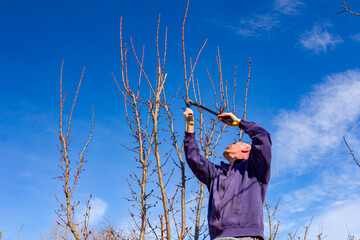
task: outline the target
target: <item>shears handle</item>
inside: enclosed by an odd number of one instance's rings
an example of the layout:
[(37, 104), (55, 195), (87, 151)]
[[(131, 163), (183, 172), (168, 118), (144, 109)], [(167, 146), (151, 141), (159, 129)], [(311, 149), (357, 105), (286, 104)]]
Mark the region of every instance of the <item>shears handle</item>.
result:
[(235, 126), (239, 124), (239, 122), (235, 121), (234, 121), (229, 117), (225, 116), (227, 117), (221, 117), (221, 121), (222, 120), (233, 126)]
[(189, 113), (187, 118), (188, 122), (190, 125), (194, 125), (194, 121), (193, 114)]

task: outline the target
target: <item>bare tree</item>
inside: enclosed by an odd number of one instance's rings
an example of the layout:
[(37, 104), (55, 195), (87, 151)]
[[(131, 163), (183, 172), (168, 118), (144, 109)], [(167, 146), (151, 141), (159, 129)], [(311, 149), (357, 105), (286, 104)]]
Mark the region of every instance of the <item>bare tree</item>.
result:
[[(87, 239), (90, 234), (88, 231), (88, 222), (90, 207), (88, 201), (85, 217), (85, 221), (83, 222), (83, 226), (80, 230), (76, 230), (76, 226), (79, 226), (79, 223), (75, 223), (73, 217), (74, 219), (75, 208), (79, 205), (80, 201), (74, 201), (73, 196), (81, 174), (84, 170), (84, 164), (88, 161), (85, 159), (88, 149), (89, 143), (92, 137), (93, 131), (94, 111), (92, 106), (92, 117), (90, 134), (79, 156), (79, 160), (77, 160), (75, 164), (70, 161), (69, 154), (69, 146), (71, 142), (70, 137), (70, 132), (72, 116), (74, 108), (85, 70), (85, 66), (83, 69), (76, 93), (73, 102), (68, 121), (66, 134), (63, 133), (63, 112), (66, 96), (66, 91), (63, 98), (62, 91), (62, 85), (63, 61), (61, 66), (60, 83), (60, 110), (59, 133), (60, 147), (58, 147), (61, 156), (59, 160), (59, 166), (61, 170), (61, 175), (56, 178), (63, 182), (63, 190), (65, 198), (65, 204), (56, 196), (56, 201), (60, 204), (60, 208), (56, 211), (55, 211), (59, 218), (58, 224), (70, 230), (76, 240), (80, 240), (80, 236), (82, 235), (83, 239)], [(76, 172), (72, 177), (71, 170), (75, 167)]]
[[(161, 103), (163, 94), (165, 96), (164, 85), (166, 81), (166, 73), (164, 73), (166, 52), (166, 33), (165, 36), (165, 48), (163, 62), (162, 66), (160, 60), (158, 39), (160, 22), (160, 15), (158, 25), (156, 36), (156, 44), (158, 65), (156, 75), (155, 88), (143, 69), (144, 53), (144, 46), (143, 49), (141, 63), (136, 52), (132, 38), (130, 36), (131, 46), (132, 50), (140, 69), (139, 73), (138, 84), (136, 92), (132, 91), (129, 82), (127, 67), (127, 53), (128, 49), (125, 42), (125, 50), (123, 50), (122, 31), (120, 26), (121, 68), (122, 74), (122, 89), (119, 85), (114, 77), (116, 83), (124, 98), (125, 109), (128, 125), (132, 132), (131, 136), (135, 138), (137, 144), (137, 148), (126, 147), (137, 154), (139, 154), (137, 160), (141, 163), (142, 175), (141, 181), (134, 172), (130, 177), (137, 182), (140, 188), (140, 194), (128, 183), (131, 191), (132, 197), (131, 201), (135, 201), (137, 205), (136, 209), (140, 211), (141, 224), (139, 227), (135, 219), (134, 222), (139, 232), (139, 238), (144, 239), (147, 224), (153, 233), (157, 238), (157, 226), (152, 226), (149, 220), (148, 210), (152, 205), (146, 203), (147, 198), (155, 195), (153, 190), (146, 192), (146, 185), (149, 177), (148, 170), (150, 153), (154, 155), (156, 162), (155, 172), (158, 176), (157, 186), (160, 190), (161, 196), (156, 196), (162, 202), (163, 208), (163, 216), (165, 217), (166, 231), (167, 238), (171, 240), (171, 231), (168, 202), (168, 198), (165, 190), (166, 184), (163, 177), (167, 174), (162, 172), (163, 163), (161, 162), (160, 147), (160, 139), (158, 125), (159, 125), (160, 109), (165, 104)], [(140, 96), (140, 88), (142, 75), (146, 80), (149, 87), (150, 93), (147, 101), (143, 100), (144, 96)], [(146, 114), (143, 114), (143, 111), (146, 107)], [(131, 216), (134, 218), (135, 214), (131, 213)], [(151, 127), (148, 127), (151, 119)], [(143, 120), (145, 116), (146, 121)]]
[(145, 115), (145, 122), (143, 121), (144, 117), (142, 113), (143, 103), (143, 96), (140, 95), (140, 90), (141, 80), (143, 73), (142, 67), (144, 58), (144, 47), (143, 50), (141, 65), (138, 79), (138, 83), (136, 91), (132, 90), (129, 84), (129, 79), (127, 65), (127, 55), (128, 49), (125, 42), (125, 50), (123, 46), (122, 27), (122, 19), (121, 17), (120, 26), (120, 41), (121, 63), (121, 69), (122, 89), (113, 74), (117, 86), (124, 98), (125, 112), (128, 125), (132, 133), (130, 135), (136, 140), (137, 147), (125, 147), (129, 150), (137, 154), (136, 161), (140, 163), (140, 167), (142, 171), (140, 180), (136, 173), (131, 174), (130, 178), (137, 183), (140, 188), (140, 194), (133, 188), (131, 183), (127, 180), (132, 195), (132, 199), (127, 199), (136, 203), (135, 208), (140, 212), (139, 216), (141, 220), (140, 227), (134, 217), (135, 216), (131, 211), (130, 213), (139, 232), (139, 239), (144, 239), (146, 231), (146, 227), (148, 219), (148, 209), (152, 206), (146, 203), (148, 198), (152, 192), (146, 193), (146, 186), (149, 180), (148, 168), (150, 163), (149, 159), (154, 140), (154, 133), (148, 133), (148, 127), (150, 115), (150, 111), (149, 109)]
[[(138, 65), (139, 71), (136, 90), (132, 85), (133, 81), (128, 73), (127, 44), (123, 44), (122, 29), (122, 22), (120, 26), (121, 74), (122, 84), (118, 84), (118, 81), (114, 78), (118, 88), (123, 95), (127, 122), (132, 136), (136, 143), (137, 148), (124, 146), (137, 155), (136, 159), (142, 172), (142, 176), (138, 177), (135, 171), (129, 176), (136, 184), (128, 182), (132, 198), (127, 200), (134, 202), (133, 206), (139, 214), (129, 211), (134, 220), (135, 228), (132, 232), (140, 239), (144, 239), (145, 234), (150, 234), (157, 239), (169, 239), (173, 238), (184, 239), (192, 228), (187, 226), (186, 206), (189, 202), (197, 201), (194, 224), (194, 238), (199, 239), (200, 235), (204, 233), (203, 225), (205, 221), (201, 221), (201, 213), (204, 196), (204, 186), (200, 183), (200, 188), (196, 197), (188, 202), (185, 201), (186, 187), (185, 163), (183, 157), (183, 142), (178, 140), (179, 135), (175, 123), (171, 107), (175, 100), (177, 94), (169, 101), (165, 85), (167, 77), (165, 70), (167, 43), (167, 28), (165, 32), (164, 51), (161, 58), (159, 43), (160, 19), (159, 15), (156, 37), (156, 61), (157, 65), (155, 83), (148, 77), (144, 68), (144, 46), (142, 50), (142, 57), (139, 58), (132, 38), (130, 36), (131, 49)], [(226, 130), (226, 125), (220, 125), (220, 120), (211, 118), (200, 110), (199, 128), (200, 132), (200, 142), (204, 155), (208, 158), (214, 155), (215, 150), (222, 133)], [(192, 83), (193, 96), (197, 102), (202, 103), (198, 81), (194, 77), (194, 71), (200, 55), (206, 44), (207, 40), (205, 40), (194, 62), (187, 62), (185, 51), (185, 23), (189, 5), (188, 1), (182, 27), (182, 41), (186, 100), (190, 98)], [(209, 80), (212, 84), (214, 92), (214, 103), (218, 112), (228, 111), (232, 109), (235, 113), (236, 69), (235, 65), (233, 100), (233, 105), (230, 109), (228, 90), (228, 82), (223, 80), (220, 53), (218, 48), (217, 64), (219, 75), (219, 89), (216, 90), (208, 69)], [(159, 216), (160, 226), (156, 225), (149, 209), (159, 204), (152, 199), (157, 199), (162, 207), (162, 212)], [(153, 172), (157, 174), (156, 186), (147, 191), (147, 185)], [(163, 170), (170, 157), (174, 160), (175, 167), (170, 170)], [(140, 88), (142, 77), (148, 83), (148, 93)], [(250, 76), (250, 58), (249, 60), (249, 70), (246, 90), (244, 118), (246, 116), (246, 99)], [(170, 144), (172, 148), (171, 153), (160, 145), (162, 140)], [(168, 195), (166, 188), (169, 184), (175, 186), (172, 196)], [(151, 156), (155, 159), (156, 164), (153, 171), (149, 170)], [(171, 179), (177, 166), (178, 167), (180, 179)], [(164, 121), (169, 124), (167, 130), (161, 127)], [(176, 231), (177, 238), (173, 236), (172, 230)], [(177, 161), (172, 157), (177, 155)], [(216, 96), (220, 96), (219, 101)], [(209, 119), (209, 124), (205, 123)], [(175, 151), (175, 155), (170, 154)], [(187, 69), (190, 69), (188, 74)]]

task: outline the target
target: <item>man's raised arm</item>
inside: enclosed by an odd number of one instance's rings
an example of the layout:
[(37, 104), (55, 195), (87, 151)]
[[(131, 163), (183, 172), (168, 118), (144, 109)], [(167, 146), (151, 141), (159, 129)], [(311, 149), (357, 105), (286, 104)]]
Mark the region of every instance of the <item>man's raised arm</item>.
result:
[(262, 183), (266, 184), (269, 182), (270, 176), (271, 154), (271, 138), (270, 134), (265, 129), (258, 125), (252, 122), (240, 121), (239, 127), (244, 130), (245, 133), (249, 135), (252, 140), (252, 148), (250, 152), (249, 160), (251, 165), (252, 165), (256, 175), (257, 179)]
[(185, 116), (186, 122), (185, 132), (184, 147), (186, 160), (190, 168), (196, 177), (209, 188), (211, 179), (215, 171), (215, 166), (207, 159), (202, 155), (200, 153), (197, 142), (195, 138), (194, 125), (189, 124), (188, 118), (189, 114), (193, 114), (193, 111), (189, 108), (182, 114)]
[[(246, 134), (248, 134), (252, 141), (252, 147), (250, 152), (249, 161), (252, 167), (259, 182), (266, 184), (269, 182), (270, 176), (271, 154), (271, 139), (270, 134), (263, 128), (256, 124), (252, 122), (246, 122), (248, 121), (238, 119), (234, 114), (230, 113), (224, 113), (217, 116), (221, 119), (223, 117), (228, 117), (235, 121), (239, 122), (238, 126), (243, 129)], [(231, 125), (223, 121), (225, 123), (231, 126)]]

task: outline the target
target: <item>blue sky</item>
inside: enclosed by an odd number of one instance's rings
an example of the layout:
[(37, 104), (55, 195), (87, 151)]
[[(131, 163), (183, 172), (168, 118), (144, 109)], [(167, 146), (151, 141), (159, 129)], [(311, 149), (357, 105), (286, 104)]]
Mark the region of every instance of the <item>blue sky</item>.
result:
[[(46, 233), (56, 218), (54, 211), (58, 208), (54, 195), (61, 195), (61, 183), (53, 178), (59, 175), (57, 149), (59, 104), (58, 93), (61, 62), (64, 58), (64, 88), (69, 90), (65, 112), (69, 110), (83, 66), (87, 67), (73, 116), (71, 154), (76, 157), (88, 136), (91, 120), (91, 103), (95, 111), (94, 136), (90, 144), (86, 169), (80, 181), (76, 197), (84, 202), (92, 192), (94, 197), (92, 222), (95, 223), (107, 215), (124, 228), (130, 220), (127, 210), (131, 205), (123, 198), (130, 195), (125, 179), (136, 166), (132, 155), (118, 143), (130, 144), (122, 99), (112, 78), (112, 72), (120, 78), (119, 22), (122, 15), (125, 40), (132, 36), (138, 51), (145, 45), (145, 65), (149, 73), (155, 76), (152, 60), (155, 55), (154, 46), (158, 14), (161, 14), (161, 37), (168, 26), (167, 71), (169, 95), (183, 83), (181, 40), (181, 26), (186, 5), (185, 1), (70, 1), (19, 1), (1, 0), (0, 5), (0, 150), (0, 228), (4, 239), (15, 239), (22, 224), (21, 239), (37, 239), (41, 233)], [(285, 240), (287, 233), (297, 231), (301, 235), (303, 228), (313, 217), (311, 232), (313, 239), (321, 225), (328, 240), (344, 239), (349, 231), (360, 236), (360, 193), (360, 171), (351, 158), (341, 137), (346, 136), (355, 153), (359, 156), (360, 78), (360, 43), (359, 18), (345, 13), (334, 15), (342, 9), (342, 0), (323, 1), (317, 0), (225, 1), (199, 1), (190, 2), (185, 34), (187, 56), (194, 59), (204, 40), (208, 41), (199, 60), (195, 74), (206, 99), (209, 84), (205, 72), (206, 67), (216, 76), (216, 48), (220, 48), (224, 77), (232, 81), (235, 63), (238, 69), (239, 105), (243, 104), (242, 91), (247, 78), (248, 58), (252, 59), (251, 81), (249, 90), (247, 119), (257, 123), (271, 132), (273, 140), (273, 154), (272, 177), (267, 196), (272, 206), (279, 200), (280, 237)], [(180, 97), (174, 105), (174, 117), (182, 126), (182, 102)], [(360, 2), (348, 0), (348, 5), (360, 11)], [(226, 144), (227, 137), (223, 137), (220, 149)], [(137, 74), (134, 61), (130, 70)]]

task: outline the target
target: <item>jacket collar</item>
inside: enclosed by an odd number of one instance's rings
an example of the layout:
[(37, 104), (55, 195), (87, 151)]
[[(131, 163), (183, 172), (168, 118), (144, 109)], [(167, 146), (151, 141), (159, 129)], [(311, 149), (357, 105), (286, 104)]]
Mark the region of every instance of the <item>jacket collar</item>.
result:
[[(221, 167), (227, 171), (229, 171), (230, 167), (230, 164), (226, 163), (223, 161), (221, 161), (220, 164)], [(243, 161), (245, 159), (237, 159), (239, 160), (235, 160), (233, 166), (234, 167), (239, 163)]]
[(227, 171), (229, 170), (230, 165), (222, 161), (221, 160), (220, 165), (221, 167)]

